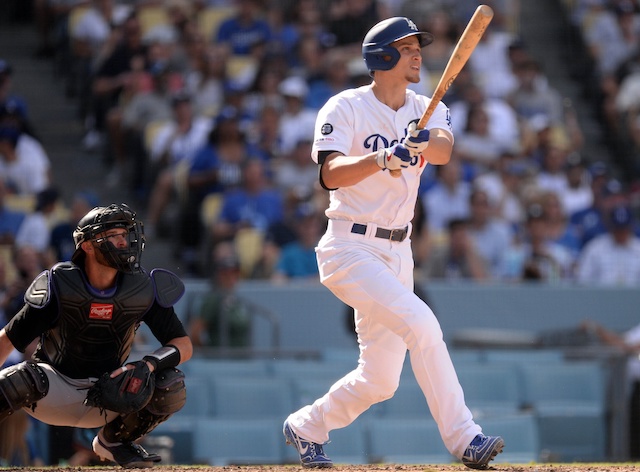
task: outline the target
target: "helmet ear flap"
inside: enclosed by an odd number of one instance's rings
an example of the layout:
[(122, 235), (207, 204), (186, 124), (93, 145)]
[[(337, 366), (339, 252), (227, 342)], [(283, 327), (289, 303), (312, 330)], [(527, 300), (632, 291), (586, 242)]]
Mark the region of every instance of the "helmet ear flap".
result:
[(383, 46), (367, 51), (367, 56), (368, 64), (375, 64), (375, 70), (390, 70), (396, 65), (400, 58), (400, 52), (396, 48), (389, 46)]

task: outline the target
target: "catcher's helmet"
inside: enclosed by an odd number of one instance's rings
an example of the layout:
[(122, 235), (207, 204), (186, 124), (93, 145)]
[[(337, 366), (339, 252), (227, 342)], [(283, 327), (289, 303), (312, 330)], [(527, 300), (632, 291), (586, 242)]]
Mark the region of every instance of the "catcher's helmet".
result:
[[(79, 263), (85, 255), (81, 245), (84, 241), (93, 241), (95, 246), (104, 256), (108, 264), (112, 267), (125, 272), (136, 272), (141, 270), (140, 262), (145, 243), (143, 224), (136, 219), (136, 213), (125, 204), (113, 204), (107, 207), (95, 207), (80, 220), (73, 234), (76, 249), (72, 258), (73, 263)], [(128, 243), (127, 247), (118, 248), (106, 238), (97, 237), (102, 233), (113, 228), (125, 228), (128, 232), (127, 237)]]
[(389, 70), (393, 68), (400, 58), (400, 52), (389, 44), (412, 35), (417, 35), (420, 46), (423, 47), (431, 43), (434, 38), (431, 33), (419, 31), (414, 22), (405, 17), (392, 17), (379, 22), (370, 29), (364, 38), (362, 46), (362, 54), (370, 74), (375, 70)]

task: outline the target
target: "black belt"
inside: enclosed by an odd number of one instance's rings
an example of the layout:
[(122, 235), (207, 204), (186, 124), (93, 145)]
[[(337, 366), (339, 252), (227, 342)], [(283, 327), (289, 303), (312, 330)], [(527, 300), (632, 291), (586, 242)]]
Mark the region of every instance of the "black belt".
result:
[[(400, 229), (387, 229), (378, 227), (376, 230), (375, 237), (389, 240), (397, 242), (402, 242), (407, 237), (408, 231), (408, 227)], [(366, 233), (367, 225), (362, 224), (354, 223), (351, 230), (351, 233), (359, 234), (363, 235)]]

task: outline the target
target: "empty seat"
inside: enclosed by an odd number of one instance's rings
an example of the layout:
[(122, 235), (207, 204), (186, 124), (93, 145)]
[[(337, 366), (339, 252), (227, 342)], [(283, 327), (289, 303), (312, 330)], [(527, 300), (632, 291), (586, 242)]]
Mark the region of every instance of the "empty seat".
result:
[(186, 374), (189, 376), (203, 377), (209, 379), (214, 379), (218, 377), (264, 377), (268, 376), (266, 365), (263, 361), (257, 360), (219, 360), (203, 358), (193, 358), (181, 366)]
[(213, 415), (217, 418), (270, 418), (274, 417), (283, 418), (293, 410), (293, 405), (290, 385), (281, 381), (280, 379), (263, 377), (228, 377), (212, 381)]
[(400, 384), (393, 397), (381, 403), (378, 410), (380, 416), (396, 418), (409, 418), (428, 419), (432, 418), (425, 396), (415, 379), (407, 376), (402, 378)]
[(212, 402), (211, 397), (212, 393), (208, 382), (203, 378), (191, 376), (186, 376), (185, 381), (187, 396), (186, 402), (183, 408), (174, 415), (180, 417), (205, 417), (212, 415)]
[(535, 365), (523, 365), (522, 368), (526, 399), (533, 408), (537, 417), (541, 449), (545, 451), (547, 460), (558, 461), (595, 461), (604, 459), (606, 450), (606, 379), (600, 363), (588, 361), (589, 362), (570, 362)]
[(489, 418), (485, 418), (480, 421), (484, 434), (503, 437), (505, 444), (504, 451), (494, 459), (494, 463), (501, 463), (522, 464), (536, 462), (540, 459), (540, 446), (538, 428), (535, 416), (531, 413), (521, 413), (516, 415), (494, 416)]
[(217, 466), (232, 465), (261, 464), (278, 464), (283, 462), (284, 441), (282, 434), (282, 421), (278, 419), (201, 419), (194, 424), (194, 462)]
[(466, 403), (476, 417), (499, 414), (512, 414), (518, 412), (521, 408), (523, 401), (521, 386), (520, 372), (517, 366), (509, 363), (485, 364), (462, 364), (456, 369), (460, 383), (463, 387)]
[(428, 419), (371, 418), (368, 422), (370, 436), (371, 450), (370, 461), (375, 462), (382, 462), (404, 464), (443, 464), (453, 462), (453, 457), (444, 446), (435, 421)]

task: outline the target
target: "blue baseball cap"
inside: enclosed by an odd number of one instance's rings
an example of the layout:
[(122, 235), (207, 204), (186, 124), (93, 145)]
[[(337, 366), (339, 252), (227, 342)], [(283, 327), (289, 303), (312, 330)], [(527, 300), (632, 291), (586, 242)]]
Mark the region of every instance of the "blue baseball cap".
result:
[(625, 228), (630, 226), (633, 220), (633, 216), (628, 206), (620, 205), (615, 207), (611, 210), (610, 217), (610, 222), (613, 228)]

